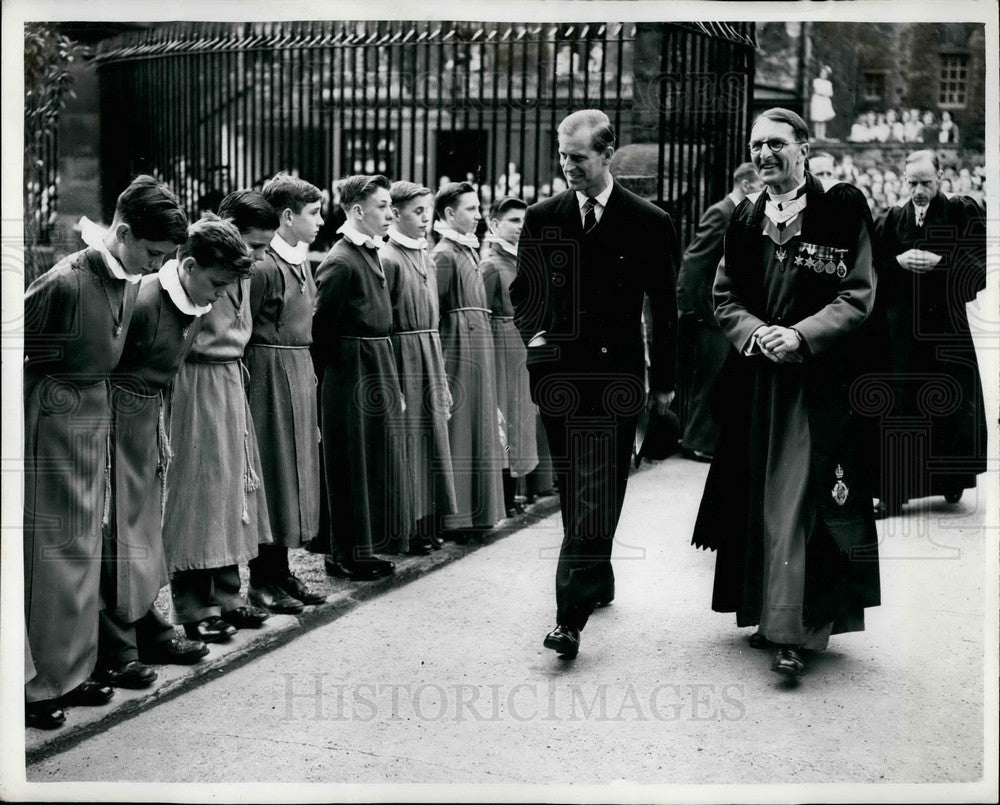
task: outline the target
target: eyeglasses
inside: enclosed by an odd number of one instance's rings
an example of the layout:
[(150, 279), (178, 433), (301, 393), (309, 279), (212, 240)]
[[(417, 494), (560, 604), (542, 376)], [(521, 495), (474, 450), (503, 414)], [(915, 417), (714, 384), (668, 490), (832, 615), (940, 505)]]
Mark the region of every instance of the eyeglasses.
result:
[(749, 150), (751, 154), (759, 154), (764, 144), (766, 144), (772, 153), (778, 153), (788, 145), (799, 144), (805, 141), (795, 141), (792, 143), (776, 138), (759, 141), (754, 141), (749, 144)]

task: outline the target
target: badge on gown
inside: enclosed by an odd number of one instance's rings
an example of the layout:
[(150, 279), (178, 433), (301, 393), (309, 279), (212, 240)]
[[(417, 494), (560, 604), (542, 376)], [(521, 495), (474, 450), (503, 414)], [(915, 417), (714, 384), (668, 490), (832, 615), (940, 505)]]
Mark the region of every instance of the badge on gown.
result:
[(843, 506), (847, 501), (849, 493), (849, 489), (843, 481), (844, 473), (842, 466), (838, 464), (835, 471), (836, 480), (831, 493), (834, 500), (839, 506)]

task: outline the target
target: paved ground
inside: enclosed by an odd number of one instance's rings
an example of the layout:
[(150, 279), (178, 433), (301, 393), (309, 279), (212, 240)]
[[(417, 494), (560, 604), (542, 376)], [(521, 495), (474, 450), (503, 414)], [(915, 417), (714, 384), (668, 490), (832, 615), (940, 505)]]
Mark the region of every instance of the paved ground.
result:
[[(633, 476), (615, 553), (618, 599), (591, 619), (577, 660), (561, 660), (540, 646), (553, 612), (552, 577), (560, 530), (556, 514), (417, 580), (359, 604), (346, 615), (27, 769), (31, 782), (74, 781), (591, 784), (778, 783), (948, 783), (970, 783), (983, 776), (984, 670), (984, 543), (996, 551), (996, 533), (983, 533), (984, 496), (971, 494), (955, 507), (931, 499), (908, 507), (904, 517), (881, 523), (883, 606), (869, 611), (867, 632), (833, 637), (830, 650), (813, 661), (801, 684), (790, 689), (769, 671), (770, 653), (751, 650), (732, 616), (709, 611), (714, 556), (688, 545), (706, 467), (675, 457)], [(617, 799), (616, 789), (603, 789), (602, 799)], [(661, 787), (644, 798), (663, 798)]]

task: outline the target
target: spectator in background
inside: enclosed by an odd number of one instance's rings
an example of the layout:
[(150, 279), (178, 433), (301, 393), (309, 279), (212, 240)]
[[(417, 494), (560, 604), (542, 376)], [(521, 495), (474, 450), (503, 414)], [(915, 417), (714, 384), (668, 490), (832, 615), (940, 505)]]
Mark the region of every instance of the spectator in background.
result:
[(921, 122), (919, 111), (916, 109), (911, 109), (903, 112), (903, 139), (907, 142), (920, 142), (922, 139), (922, 134), (923, 126)]
[(853, 124), (848, 138), (850, 142), (861, 143), (867, 143), (870, 139), (871, 133), (867, 121), (867, 114), (859, 114)]
[(938, 128), (935, 117), (933, 112), (928, 110), (923, 113), (922, 118), (922, 127), (921, 132), (922, 138), (922, 142), (926, 144), (938, 143)]
[(825, 190), (829, 189), (831, 186), (837, 182), (835, 175), (834, 168), (835, 159), (832, 155), (826, 152), (818, 152), (809, 156), (808, 163), (808, 170), (819, 181)]
[(938, 142), (941, 144), (958, 144), (959, 140), (959, 131), (957, 125), (955, 124), (949, 111), (945, 110), (941, 114), (941, 124), (938, 133)]
[(833, 87), (830, 77), (833, 72), (829, 65), (824, 65), (821, 69), (819, 77), (813, 80), (813, 92), (810, 103), (810, 117), (813, 124), (815, 139), (822, 140), (827, 139), (826, 132), (826, 124), (836, 116), (832, 105)]

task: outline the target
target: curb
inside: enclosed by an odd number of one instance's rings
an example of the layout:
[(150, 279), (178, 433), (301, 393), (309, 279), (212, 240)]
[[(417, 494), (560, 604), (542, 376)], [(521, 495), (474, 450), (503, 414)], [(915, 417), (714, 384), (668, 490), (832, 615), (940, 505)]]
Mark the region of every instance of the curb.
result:
[(212, 655), (193, 665), (157, 665), (158, 681), (153, 688), (140, 691), (117, 689), (113, 701), (104, 707), (67, 708), (72, 723), (54, 732), (31, 729), (25, 730), (25, 764), (30, 765), (62, 752), (107, 729), (248, 663), (314, 629), (330, 623), (349, 613), (360, 604), (416, 580), (469, 554), (531, 526), (559, 511), (559, 498), (557, 493), (528, 506), (525, 513), (505, 520), (498, 526), (463, 545), (449, 542), (441, 549), (427, 556), (413, 557), (395, 557), (396, 571), (392, 576), (369, 582), (344, 583), (352, 585), (331, 594), (323, 604), (308, 607), (298, 616), (273, 614), (260, 630), (240, 630), (228, 644), (212, 644)]

